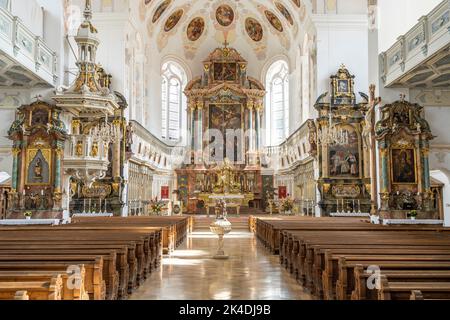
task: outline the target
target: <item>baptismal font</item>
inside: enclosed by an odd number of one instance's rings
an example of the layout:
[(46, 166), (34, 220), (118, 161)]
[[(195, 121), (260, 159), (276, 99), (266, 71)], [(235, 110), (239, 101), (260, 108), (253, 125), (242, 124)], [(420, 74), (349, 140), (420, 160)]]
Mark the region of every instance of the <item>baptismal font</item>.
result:
[(224, 198), (217, 200), (216, 205), (216, 219), (210, 226), (210, 231), (219, 236), (218, 243), (218, 247), (216, 255), (215, 254), (214, 259), (228, 259), (228, 257), (224, 251), (224, 236), (232, 231), (232, 227), (231, 223), (227, 219), (227, 204)]

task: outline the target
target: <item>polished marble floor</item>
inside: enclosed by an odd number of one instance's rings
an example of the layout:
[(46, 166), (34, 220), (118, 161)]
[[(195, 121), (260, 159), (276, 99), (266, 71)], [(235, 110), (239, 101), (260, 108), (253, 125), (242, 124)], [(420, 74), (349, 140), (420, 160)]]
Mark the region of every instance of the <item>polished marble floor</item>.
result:
[(236, 231), (225, 237), (225, 251), (231, 257), (227, 260), (218, 260), (212, 259), (217, 243), (216, 238), (208, 231), (199, 231), (193, 233), (184, 244), (169, 257), (164, 258), (162, 266), (158, 271), (153, 273), (143, 286), (132, 295), (130, 299), (141, 300), (223, 300), (231, 299), (236, 300), (308, 300), (312, 297), (303, 291), (290, 274), (279, 265), (277, 256), (272, 256), (260, 245), (252, 234), (245, 231)]

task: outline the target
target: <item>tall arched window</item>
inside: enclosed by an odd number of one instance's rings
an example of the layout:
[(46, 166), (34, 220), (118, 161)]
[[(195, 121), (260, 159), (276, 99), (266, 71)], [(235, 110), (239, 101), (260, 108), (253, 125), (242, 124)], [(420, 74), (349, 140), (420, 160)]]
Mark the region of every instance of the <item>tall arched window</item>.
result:
[(266, 88), (268, 92), (266, 99), (266, 122), (267, 144), (271, 146), (279, 145), (281, 143), (288, 137), (289, 131), (289, 71), (287, 63), (282, 60), (278, 60), (271, 65), (266, 74)]
[(187, 81), (185, 72), (181, 66), (175, 62), (169, 61), (164, 64), (162, 68), (162, 89), (161, 93), (162, 111), (162, 122), (161, 126), (162, 130), (162, 138), (169, 141), (176, 142), (181, 139), (182, 119), (182, 111), (186, 102), (183, 91)]

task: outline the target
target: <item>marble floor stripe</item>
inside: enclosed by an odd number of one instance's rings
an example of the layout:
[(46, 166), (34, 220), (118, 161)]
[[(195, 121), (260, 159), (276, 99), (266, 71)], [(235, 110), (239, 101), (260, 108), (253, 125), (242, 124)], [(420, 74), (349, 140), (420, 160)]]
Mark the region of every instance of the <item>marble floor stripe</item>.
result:
[(194, 232), (170, 257), (164, 257), (161, 268), (152, 274), (145, 284), (138, 289), (130, 298), (136, 300), (285, 300), (308, 300), (312, 297), (303, 291), (290, 274), (279, 265), (277, 256), (272, 256), (258, 243), (253, 234), (243, 231), (232, 232), (225, 240), (225, 250), (230, 257), (228, 260), (218, 260), (212, 259), (217, 243), (217, 238), (206, 230)]

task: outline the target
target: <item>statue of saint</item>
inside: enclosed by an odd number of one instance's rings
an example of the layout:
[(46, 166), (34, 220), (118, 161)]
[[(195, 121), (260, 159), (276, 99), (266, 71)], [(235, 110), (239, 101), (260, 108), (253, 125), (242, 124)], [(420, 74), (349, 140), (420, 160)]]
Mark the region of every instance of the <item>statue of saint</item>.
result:
[(39, 179), (39, 180), (43, 178), (42, 173), (42, 161), (39, 157), (38, 160), (36, 162), (34, 169), (34, 175), (35, 179)]
[(97, 142), (93, 143), (93, 144), (91, 148), (91, 156), (93, 157), (97, 157), (98, 155), (98, 143)]
[(83, 143), (82, 141), (78, 141), (76, 145), (76, 152), (75, 150), (76, 156), (80, 157), (83, 156)]
[(131, 148), (133, 144), (133, 137), (134, 131), (133, 124), (130, 122), (129, 122), (126, 128), (126, 148), (127, 152), (131, 152)]

